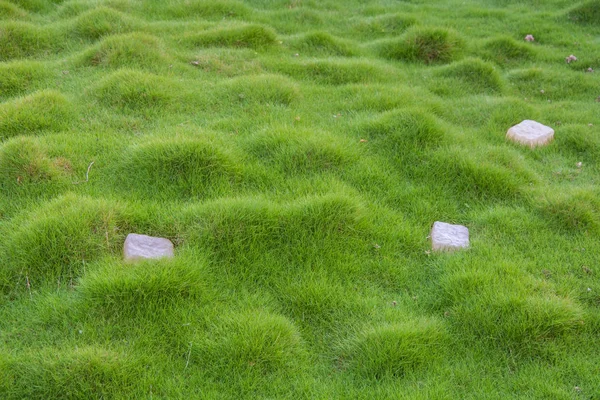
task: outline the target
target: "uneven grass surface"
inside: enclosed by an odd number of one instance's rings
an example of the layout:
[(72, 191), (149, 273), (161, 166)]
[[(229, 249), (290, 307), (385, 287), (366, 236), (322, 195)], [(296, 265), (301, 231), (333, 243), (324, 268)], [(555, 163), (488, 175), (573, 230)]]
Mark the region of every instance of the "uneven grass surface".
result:
[[(246, 0), (1, 0), (0, 15), (0, 399), (229, 399), (233, 398), (296, 399), (600, 399), (600, 1), (422, 0)], [(133, 232), (170, 238), (177, 248), (174, 260), (123, 264), (121, 252), (125, 235)], [(430, 253), (429, 230), (435, 220), (466, 225), (471, 231), (471, 249), (449, 254)], [(504, 140), (508, 127), (530, 118), (555, 128), (555, 140), (545, 148), (529, 149)]]

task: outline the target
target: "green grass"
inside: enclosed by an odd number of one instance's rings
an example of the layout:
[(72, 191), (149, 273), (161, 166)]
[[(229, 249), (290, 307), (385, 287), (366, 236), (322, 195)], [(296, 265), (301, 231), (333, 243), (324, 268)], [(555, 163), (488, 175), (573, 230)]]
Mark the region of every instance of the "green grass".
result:
[[(600, 3), (595, 0), (478, 0), (474, 1), (204, 0), (0, 0), (0, 399), (180, 398), (225, 399), (597, 399), (600, 392), (600, 272), (598, 264), (600, 225)], [(122, 260), (122, 246), (128, 232), (166, 237), (175, 244), (175, 259), (128, 264)], [(467, 225), (472, 248), (454, 253), (432, 253), (428, 236), (434, 220)], [(553, 127), (556, 136), (548, 146), (532, 149), (505, 141), (506, 130), (527, 118)]]

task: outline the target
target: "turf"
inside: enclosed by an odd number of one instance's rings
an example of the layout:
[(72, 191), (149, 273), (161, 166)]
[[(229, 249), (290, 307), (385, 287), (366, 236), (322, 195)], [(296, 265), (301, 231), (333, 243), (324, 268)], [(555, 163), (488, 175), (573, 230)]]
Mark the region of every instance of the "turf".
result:
[[(404, 399), (599, 399), (600, 392), (600, 130), (600, 1), (476, 0), (347, 0), (167, 0), (0, 0), (0, 399), (180, 398)], [(122, 262), (122, 243), (129, 232), (170, 238), (175, 245), (175, 259), (131, 264)], [(466, 225), (471, 232), (471, 248), (456, 253), (432, 253), (428, 233), (435, 220)], [(555, 128), (555, 140), (545, 147), (532, 149), (505, 141), (506, 130), (527, 118)]]

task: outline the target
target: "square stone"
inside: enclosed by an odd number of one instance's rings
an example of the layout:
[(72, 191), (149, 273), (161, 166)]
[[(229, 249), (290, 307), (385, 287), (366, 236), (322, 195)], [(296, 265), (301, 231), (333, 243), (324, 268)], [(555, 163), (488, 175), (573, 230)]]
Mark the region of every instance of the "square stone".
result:
[(548, 144), (554, 138), (554, 130), (551, 128), (535, 121), (531, 120), (525, 120), (520, 123), (510, 128), (507, 132), (506, 137), (511, 140), (519, 143), (527, 145), (531, 148)]
[(149, 259), (170, 258), (174, 256), (174, 247), (172, 242), (168, 239), (132, 233), (127, 236), (124, 245), (124, 260), (131, 262), (143, 259)]
[(469, 247), (469, 231), (467, 227), (460, 225), (455, 225), (443, 222), (436, 221), (433, 225), (430, 236), (432, 243), (432, 249), (435, 251), (451, 251)]

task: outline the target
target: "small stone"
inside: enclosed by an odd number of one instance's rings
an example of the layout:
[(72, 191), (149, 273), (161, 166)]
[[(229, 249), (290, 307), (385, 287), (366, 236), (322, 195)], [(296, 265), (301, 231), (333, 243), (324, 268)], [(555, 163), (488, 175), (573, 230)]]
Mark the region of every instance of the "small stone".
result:
[(593, 67), (592, 69), (591, 67), (587, 69), (586, 72), (591, 73), (593, 73), (594, 72)]
[(432, 249), (435, 251), (451, 251), (469, 247), (469, 231), (467, 227), (460, 225), (454, 225), (444, 222), (436, 221), (433, 225), (431, 232)]
[(132, 233), (127, 236), (124, 245), (124, 260), (132, 262), (142, 259), (147, 259), (170, 258), (174, 256), (174, 247), (172, 242), (168, 239), (155, 237)]
[(529, 34), (525, 36), (524, 40), (530, 42), (534, 41), (535, 40), (533, 36), (534, 35)]
[(582, 168), (582, 164), (583, 166), (582, 162), (577, 162), (576, 164), (577, 168)]
[(577, 61), (577, 57), (573, 55), (569, 55), (569, 56), (565, 58), (566, 62), (570, 64), (571, 62), (576, 61)]
[(510, 128), (507, 132), (506, 137), (511, 140), (519, 143), (527, 145), (532, 148), (538, 146), (547, 144), (554, 138), (554, 130), (549, 127), (532, 120), (525, 120), (520, 123)]

